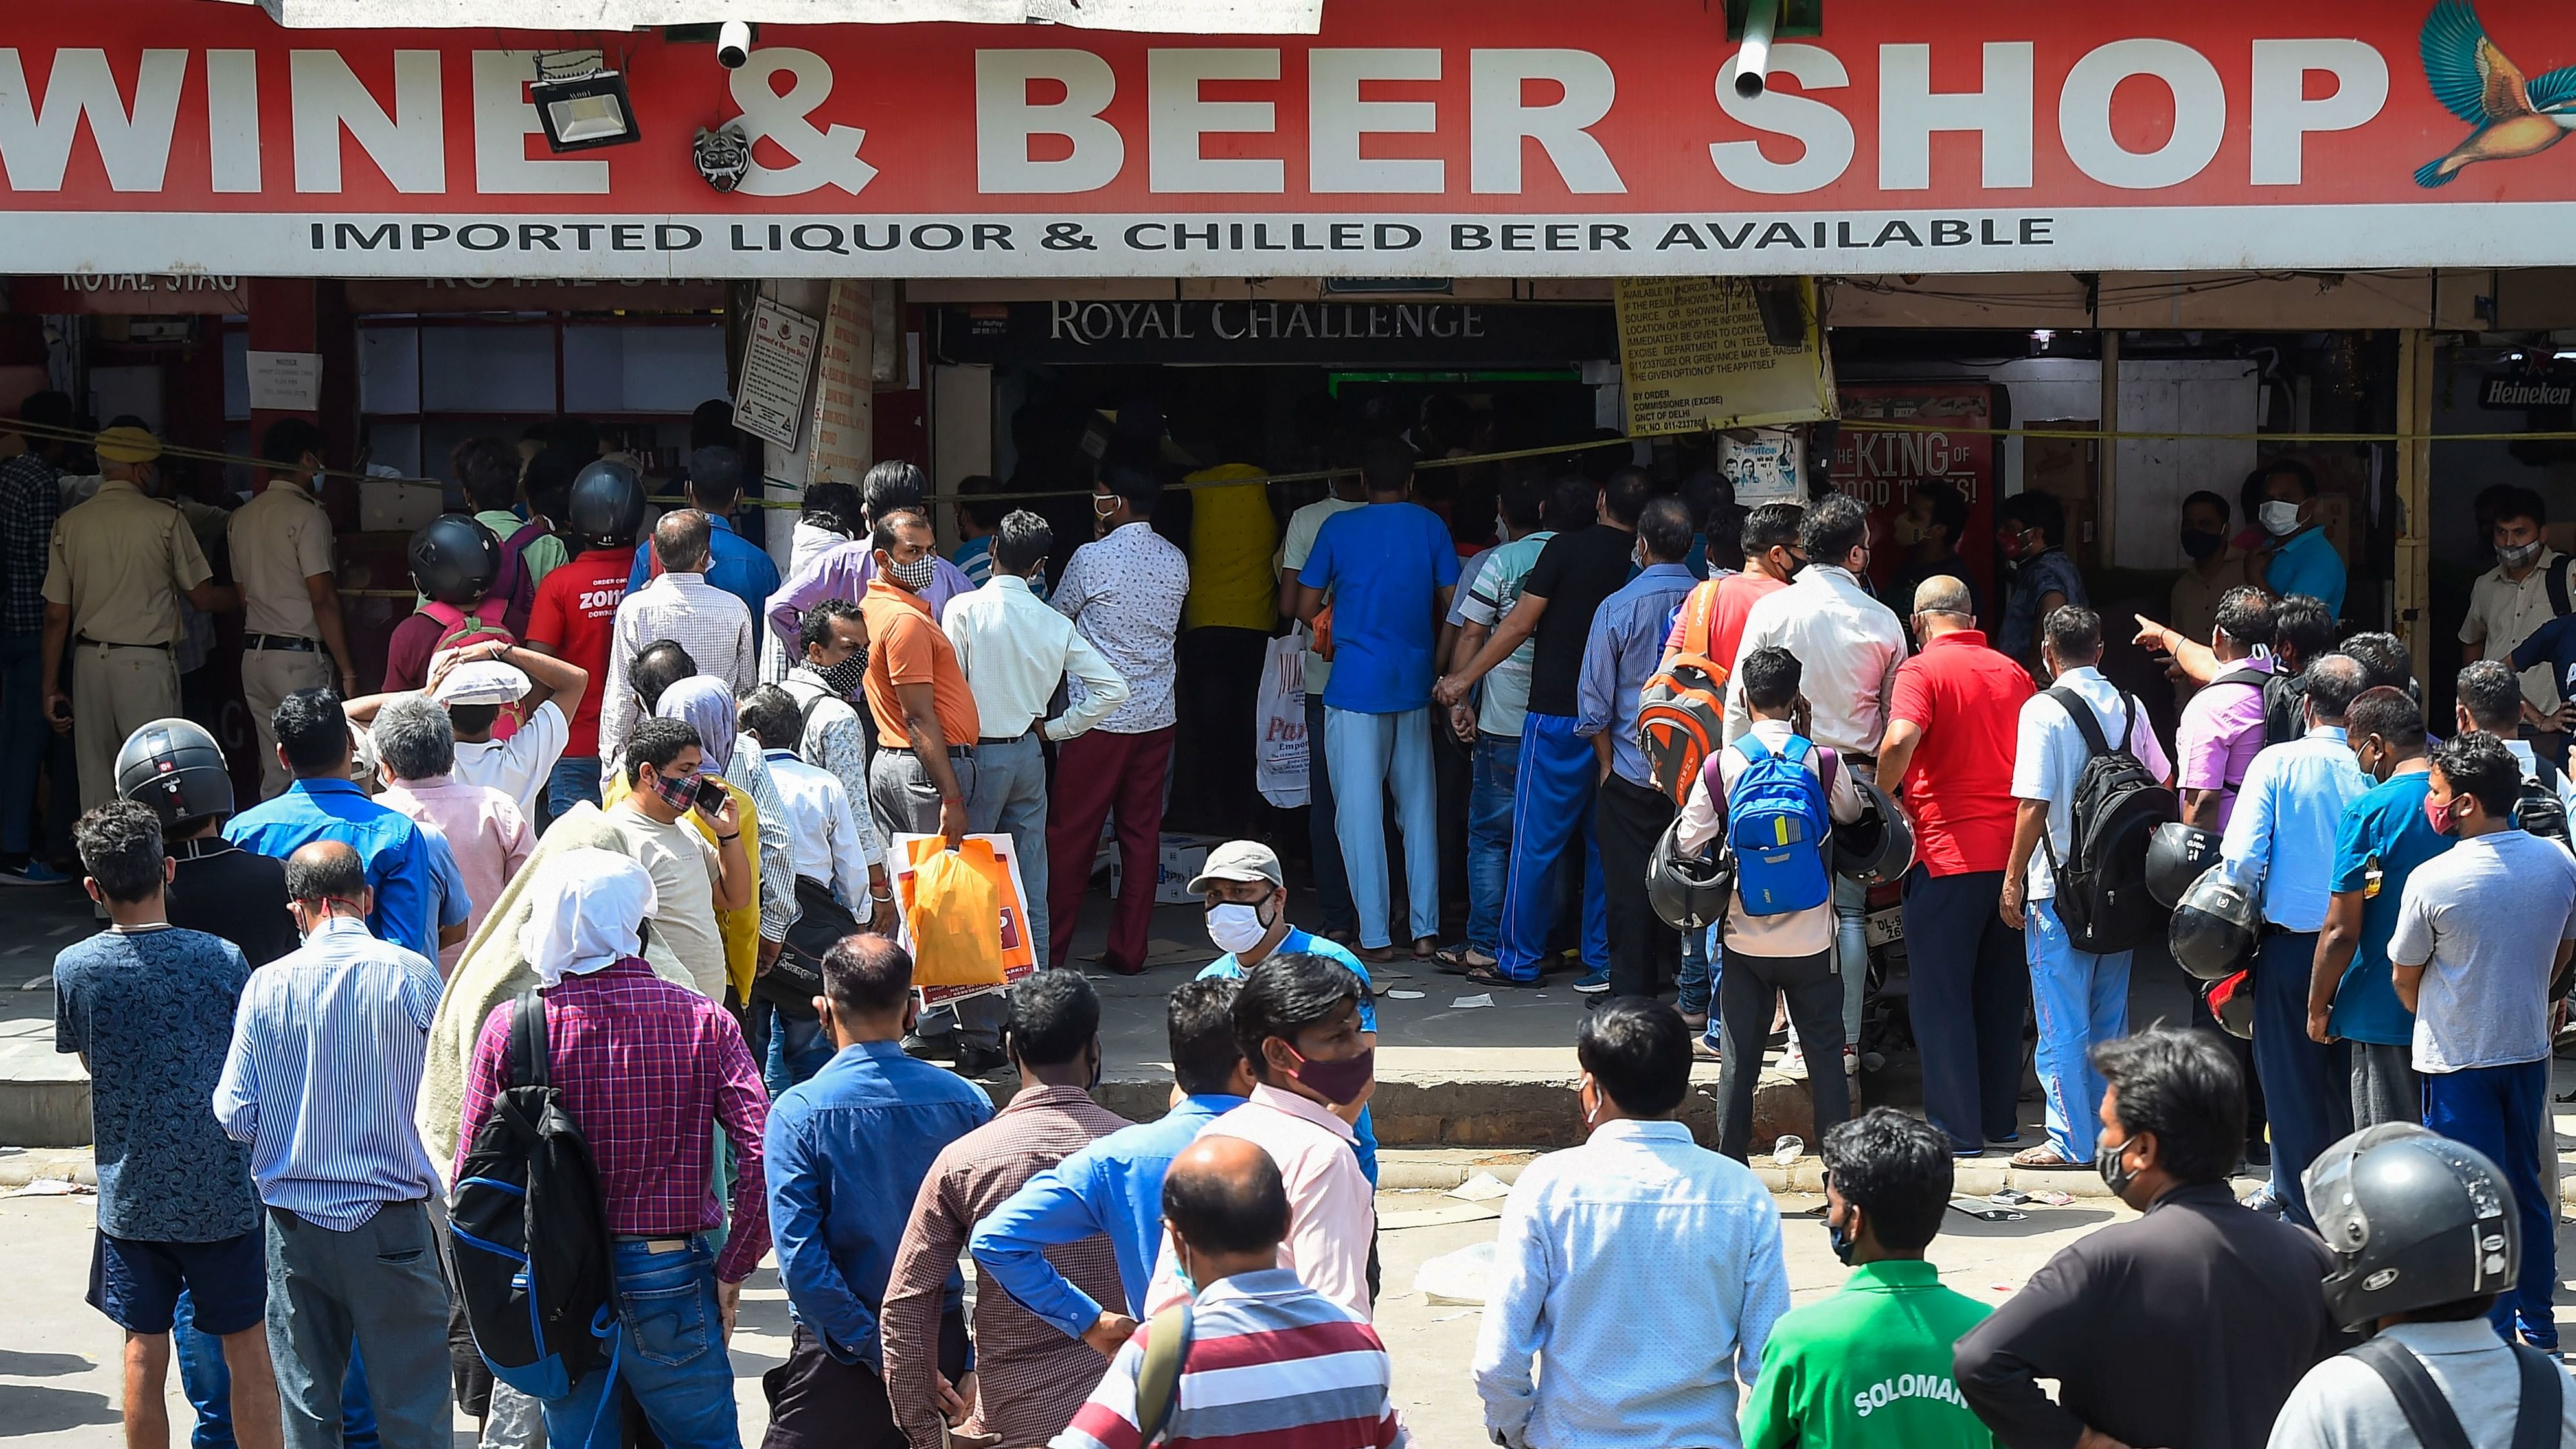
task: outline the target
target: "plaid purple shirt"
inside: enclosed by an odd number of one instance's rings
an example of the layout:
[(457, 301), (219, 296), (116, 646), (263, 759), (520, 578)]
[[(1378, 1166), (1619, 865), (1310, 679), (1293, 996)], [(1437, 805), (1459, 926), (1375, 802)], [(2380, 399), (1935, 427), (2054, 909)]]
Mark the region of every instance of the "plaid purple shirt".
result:
[(42, 585), (48, 564), (48, 550), (61, 503), (57, 471), (35, 452), (27, 452), (0, 464), (0, 635), (40, 634), (44, 615)]
[[(639, 958), (629, 958), (599, 971), (565, 978), (548, 992), (549, 1071), (589, 1144), (599, 1171), (609, 1229), (620, 1236), (678, 1237), (722, 1227), (725, 1215), (713, 1196), (712, 1129), (720, 1121), (736, 1152), (731, 1231), (716, 1265), (718, 1279), (733, 1283), (750, 1275), (770, 1245), (762, 1151), (769, 1098), (735, 1021), (721, 1007), (683, 986), (663, 981)], [(508, 1075), (510, 1002), (494, 1007), (480, 1035), (465, 1092), (457, 1170)]]

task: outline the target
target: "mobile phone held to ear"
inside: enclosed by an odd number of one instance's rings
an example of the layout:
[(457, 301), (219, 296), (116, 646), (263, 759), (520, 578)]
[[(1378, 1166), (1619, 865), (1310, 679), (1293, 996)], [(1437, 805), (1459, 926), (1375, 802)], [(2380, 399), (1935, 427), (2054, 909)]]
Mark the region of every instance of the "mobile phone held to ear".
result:
[(725, 784), (720, 778), (701, 772), (698, 776), (696, 807), (711, 817), (720, 812), (726, 803), (727, 791)]

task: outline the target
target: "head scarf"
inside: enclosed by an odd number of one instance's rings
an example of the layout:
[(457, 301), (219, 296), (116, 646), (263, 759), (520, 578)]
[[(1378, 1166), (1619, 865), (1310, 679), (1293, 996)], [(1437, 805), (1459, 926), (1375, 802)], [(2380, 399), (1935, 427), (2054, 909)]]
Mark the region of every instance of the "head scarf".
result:
[(520, 949), (546, 989), (557, 985), (565, 976), (595, 972), (641, 951), (640, 924), (658, 912), (658, 900), (650, 874), (639, 862), (609, 850), (587, 847), (567, 851), (544, 865), (530, 887), (531, 912), (519, 932)]
[(657, 717), (681, 720), (691, 725), (700, 737), (704, 769), (720, 776), (728, 775), (738, 735), (737, 705), (724, 681), (704, 674), (677, 682), (664, 692), (653, 711)]

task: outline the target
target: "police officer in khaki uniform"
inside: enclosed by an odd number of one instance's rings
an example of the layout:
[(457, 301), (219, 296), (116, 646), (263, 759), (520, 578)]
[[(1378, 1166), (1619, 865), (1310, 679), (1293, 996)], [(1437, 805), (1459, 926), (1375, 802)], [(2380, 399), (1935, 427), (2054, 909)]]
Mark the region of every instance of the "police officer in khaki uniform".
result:
[(345, 698), (356, 694), (356, 680), (334, 576), (334, 532), (328, 516), (309, 486), (320, 470), (324, 437), (318, 427), (301, 418), (287, 418), (270, 425), (260, 447), (269, 471), (261, 492), (233, 515), (227, 528), (231, 562), (246, 614), (241, 676), (245, 702), (259, 736), (263, 799), (281, 792), (291, 778), (278, 758), (271, 714), (296, 689), (335, 687)]
[[(42, 661), (45, 713), (55, 731), (73, 735), (83, 811), (115, 798), (114, 759), (125, 738), (144, 724), (182, 712), (173, 644), (181, 637), (180, 597), (210, 614), (237, 607), (236, 590), (211, 583), (211, 571), (186, 520), (171, 503), (153, 496), (162, 444), (140, 427), (114, 427), (101, 432), (95, 442), (103, 479), (95, 496), (62, 514), (53, 531), (42, 590), (45, 603)], [(67, 647), (74, 664), (72, 694), (67, 700), (58, 686)]]

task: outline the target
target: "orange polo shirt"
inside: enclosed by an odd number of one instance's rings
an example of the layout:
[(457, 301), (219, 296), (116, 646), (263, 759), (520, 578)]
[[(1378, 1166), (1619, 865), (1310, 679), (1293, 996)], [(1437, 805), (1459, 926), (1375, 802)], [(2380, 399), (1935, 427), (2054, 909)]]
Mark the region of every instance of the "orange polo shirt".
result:
[(933, 688), (935, 712), (948, 746), (973, 746), (978, 740), (979, 713), (965, 676), (942, 629), (921, 597), (879, 578), (871, 581), (859, 605), (869, 642), (869, 658), (863, 687), (883, 744), (906, 749), (910, 744), (903, 711), (895, 693), (896, 686), (928, 683)]

